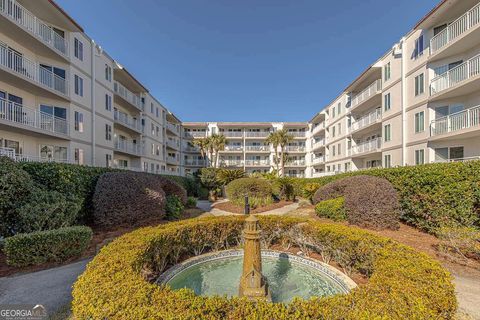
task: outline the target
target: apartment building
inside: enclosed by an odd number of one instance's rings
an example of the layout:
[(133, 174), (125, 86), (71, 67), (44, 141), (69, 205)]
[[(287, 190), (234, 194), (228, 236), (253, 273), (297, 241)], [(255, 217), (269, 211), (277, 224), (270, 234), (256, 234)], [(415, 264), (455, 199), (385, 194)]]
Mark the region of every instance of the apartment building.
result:
[[(97, 166), (107, 166), (161, 173), (181, 174), (178, 165), (170, 166), (166, 142), (170, 141), (170, 134), (179, 135), (178, 119), (159, 103), (138, 80), (89, 37), (80, 26), (52, 1), (46, 0), (29, 1), (15, 0), (0, 0), (0, 153), (22, 161), (55, 161)], [(173, 122), (177, 127), (173, 132), (169, 126)]]
[(340, 92), (334, 100), (306, 122), (183, 122), (151, 95), (147, 88), (87, 35), (79, 25), (51, 0), (0, 0), (0, 152), (18, 160), (56, 161), (178, 175), (190, 174), (207, 165), (211, 159), (205, 159), (194, 145), (192, 140), (218, 133), (225, 135), (228, 142), (218, 158), (218, 166), (230, 168), (241, 168), (249, 173), (270, 171), (275, 167), (273, 147), (265, 142), (270, 132), (286, 128), (294, 138), (287, 148), (286, 175), (316, 177), (345, 171), (449, 161), (480, 159), (480, 2), (476, 0), (443, 0), (390, 49)]

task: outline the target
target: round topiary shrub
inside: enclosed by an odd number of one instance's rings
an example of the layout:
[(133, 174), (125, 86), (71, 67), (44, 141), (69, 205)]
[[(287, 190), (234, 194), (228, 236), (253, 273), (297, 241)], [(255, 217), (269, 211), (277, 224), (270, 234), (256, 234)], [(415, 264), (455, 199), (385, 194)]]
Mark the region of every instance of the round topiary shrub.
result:
[(345, 206), (348, 222), (363, 227), (375, 229), (399, 229), (400, 211), (398, 197), (397, 193), (392, 184), (385, 179), (373, 176), (359, 175), (334, 181), (317, 190), (314, 197), (314, 203), (318, 203), (325, 200), (334, 199), (343, 196), (345, 199)]
[(183, 187), (178, 183), (168, 178), (160, 177), (157, 176), (161, 185), (163, 190), (167, 196), (173, 195), (177, 197), (181, 202), (184, 206), (187, 202), (188, 198), (186, 189)]
[(241, 206), (244, 205), (244, 197), (247, 195), (249, 198), (250, 207), (254, 208), (267, 205), (273, 203), (272, 192), (272, 186), (267, 180), (258, 178), (241, 178), (233, 181), (229, 183), (226, 187), (226, 193), (228, 198), (233, 204)]
[(280, 246), (306, 238), (313, 251), (324, 257), (330, 257), (345, 270), (354, 270), (363, 274), (369, 279), (366, 283), (343, 295), (337, 295), (326, 298), (314, 297), (308, 300), (297, 299), (288, 304), (249, 301), (245, 298), (212, 296), (197, 296), (190, 290), (184, 289), (175, 291), (166, 286), (155, 285), (154, 281), (164, 270), (184, 259), (210, 251), (235, 247), (240, 242), (244, 219), (236, 217), (214, 217), (216, 218), (193, 219), (140, 229), (116, 239), (104, 248), (88, 265), (86, 270), (74, 284), (72, 310), (74, 319), (452, 319), (456, 310), (456, 299), (451, 275), (435, 260), (393, 240), (375, 235), (367, 231), (346, 226), (282, 217), (259, 217), (264, 239), (265, 247)]
[(344, 197), (339, 197), (333, 199), (325, 200), (318, 203), (315, 207), (315, 211), (318, 216), (324, 218), (332, 219), (334, 221), (341, 221), (346, 219), (346, 213), (344, 205), (345, 201)]
[(99, 226), (108, 227), (121, 224), (131, 224), (146, 218), (153, 217), (162, 218), (165, 214), (165, 204), (166, 196), (163, 188), (165, 183), (163, 178), (147, 174), (131, 172), (113, 172), (103, 174), (98, 180), (93, 198), (94, 210), (94, 223)]

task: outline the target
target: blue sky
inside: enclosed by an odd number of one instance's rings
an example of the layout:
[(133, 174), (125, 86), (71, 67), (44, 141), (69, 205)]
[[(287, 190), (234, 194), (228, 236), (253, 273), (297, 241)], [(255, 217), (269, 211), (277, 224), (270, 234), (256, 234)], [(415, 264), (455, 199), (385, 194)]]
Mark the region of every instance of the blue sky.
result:
[(306, 121), (323, 108), (369, 65), (387, 50), (438, 2), (438, 0), (338, 0), (334, 1), (272, 0), (175, 0), (169, 1), (147, 0), (56, 0), (66, 11), (83, 26), (87, 34), (138, 78), (160, 102), (172, 111), (183, 121)]

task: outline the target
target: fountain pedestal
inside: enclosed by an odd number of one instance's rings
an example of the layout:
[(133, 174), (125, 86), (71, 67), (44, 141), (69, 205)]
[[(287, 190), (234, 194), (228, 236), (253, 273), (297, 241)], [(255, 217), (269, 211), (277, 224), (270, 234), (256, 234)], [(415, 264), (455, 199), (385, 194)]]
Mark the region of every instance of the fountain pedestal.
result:
[(267, 282), (265, 278), (262, 274), (262, 267), (260, 241), (260, 235), (261, 231), (259, 226), (258, 219), (252, 215), (245, 220), (245, 225), (243, 233), (245, 244), (243, 262), (243, 272), (240, 280), (239, 293), (239, 297), (247, 297), (254, 300), (266, 300), (271, 301), (270, 295)]

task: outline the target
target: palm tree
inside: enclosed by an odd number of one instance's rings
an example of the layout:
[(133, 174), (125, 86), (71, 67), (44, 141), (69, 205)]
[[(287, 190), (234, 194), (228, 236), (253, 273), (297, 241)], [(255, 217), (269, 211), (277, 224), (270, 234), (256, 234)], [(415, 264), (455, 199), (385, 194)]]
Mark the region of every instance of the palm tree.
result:
[(215, 156), (213, 166), (216, 168), (218, 165), (219, 155), (219, 151), (223, 151), (227, 142), (227, 141), (226, 137), (222, 134), (213, 134), (210, 136), (212, 152), (216, 155)]
[(289, 133), (287, 129), (286, 130), (285, 128), (278, 131), (277, 131), (280, 149), (281, 170), (281, 175), (283, 178), (285, 171), (285, 157), (287, 153), (286, 148), (289, 143), (294, 140), (294, 136)]
[(209, 143), (208, 138), (199, 138), (201, 139), (197, 139), (193, 140), (193, 145), (199, 148), (201, 155), (202, 159), (203, 159), (207, 162), (206, 156), (207, 148), (208, 150), (208, 145)]
[(275, 164), (277, 173), (279, 173), (279, 167), (280, 161), (278, 153), (278, 147), (280, 144), (279, 136), (277, 131), (273, 132), (270, 132), (270, 133), (266, 139), (266, 143), (271, 144), (272, 144), (275, 153), (274, 160)]

